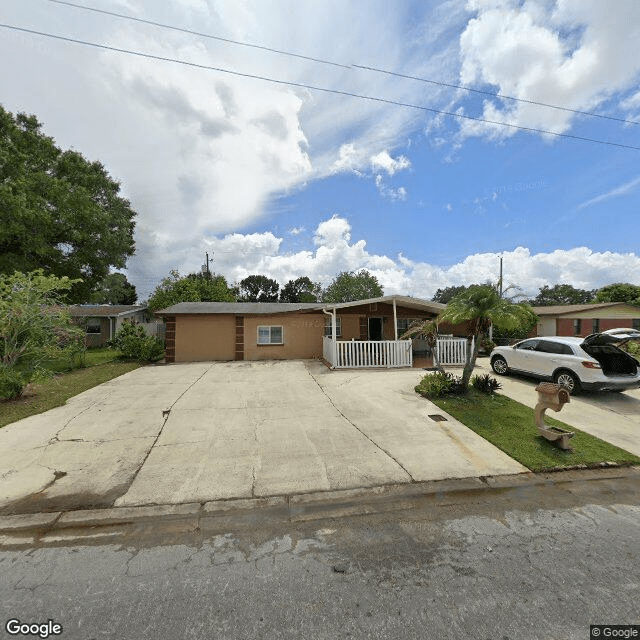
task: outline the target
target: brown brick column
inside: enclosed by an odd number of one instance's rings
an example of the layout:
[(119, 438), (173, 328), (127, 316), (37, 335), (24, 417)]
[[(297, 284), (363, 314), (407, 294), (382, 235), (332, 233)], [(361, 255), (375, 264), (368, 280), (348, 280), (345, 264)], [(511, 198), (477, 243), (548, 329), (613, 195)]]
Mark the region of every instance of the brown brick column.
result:
[(365, 316), (360, 316), (359, 321), (360, 340), (364, 341), (368, 340), (368, 318)]
[(244, 316), (236, 316), (235, 321), (236, 325), (236, 329), (235, 356), (236, 361), (240, 360), (244, 360)]
[(165, 345), (165, 361), (168, 363), (175, 363), (175, 340), (176, 320), (175, 316), (169, 316), (164, 318), (166, 324)]

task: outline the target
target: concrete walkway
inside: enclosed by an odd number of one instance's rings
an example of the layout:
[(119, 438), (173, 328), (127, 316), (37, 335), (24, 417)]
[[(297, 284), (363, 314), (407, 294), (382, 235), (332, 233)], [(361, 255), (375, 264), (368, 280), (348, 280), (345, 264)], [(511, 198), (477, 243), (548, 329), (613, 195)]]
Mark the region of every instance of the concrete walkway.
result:
[(443, 412), (412, 391), (423, 372), (415, 370), (331, 372), (317, 361), (199, 363), (141, 368), (77, 396), (64, 406), (0, 429), (0, 513), (31, 513), (64, 509), (202, 502), (213, 500), (297, 494), (305, 492), (350, 489), (419, 481), (522, 473), (526, 469), (450, 417), (444, 422), (435, 422), (427, 416)]

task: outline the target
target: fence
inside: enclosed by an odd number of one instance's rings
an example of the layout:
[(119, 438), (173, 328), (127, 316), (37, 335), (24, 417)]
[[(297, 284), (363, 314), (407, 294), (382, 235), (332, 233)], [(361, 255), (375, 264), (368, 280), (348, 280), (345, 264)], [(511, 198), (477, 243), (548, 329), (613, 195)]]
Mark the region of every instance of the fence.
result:
[(165, 339), (166, 329), (165, 323), (161, 322), (155, 323), (138, 323), (138, 326), (142, 326), (148, 335), (155, 336), (163, 340)]
[[(434, 363), (438, 366), (464, 366), (467, 361), (467, 338), (455, 338), (452, 336), (438, 336), (434, 357)], [(472, 338), (471, 350), (473, 350), (474, 343)]]
[(323, 340), (323, 357), (335, 368), (375, 368), (409, 367), (413, 365), (411, 340), (351, 341), (336, 341), (335, 345), (331, 338), (325, 336)]

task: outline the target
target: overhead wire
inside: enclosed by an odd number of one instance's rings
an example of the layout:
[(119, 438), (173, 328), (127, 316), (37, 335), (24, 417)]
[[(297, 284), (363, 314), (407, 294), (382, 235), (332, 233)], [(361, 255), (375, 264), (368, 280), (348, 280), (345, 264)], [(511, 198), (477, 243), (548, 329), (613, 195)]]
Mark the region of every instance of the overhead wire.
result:
[(97, 13), (180, 32), (239, 46), (256, 49), (273, 53), (346, 69), (360, 69), (392, 76), (465, 91), (500, 99), (524, 103), (586, 116), (610, 120), (626, 124), (640, 125), (640, 122), (599, 113), (580, 110), (544, 102), (510, 96), (486, 90), (477, 89), (458, 84), (444, 82), (418, 76), (401, 73), (377, 67), (355, 64), (346, 64), (266, 46), (219, 36), (117, 12), (102, 9), (64, 0), (46, 0), (51, 3)]
[(165, 56), (161, 56), (74, 38), (67, 37), (8, 24), (0, 23), (0, 28), (41, 36), (57, 40), (159, 61), (170, 62), (194, 68), (214, 71), (231, 75), (314, 91), (351, 97), (364, 100), (415, 109), (446, 116), (524, 131), (592, 143), (640, 151), (640, 147), (631, 145), (570, 134), (487, 119), (455, 112), (451, 112), (420, 105), (398, 101), (390, 99), (312, 85), (305, 83), (284, 80), (261, 75), (236, 71), (229, 69), (182, 60)]

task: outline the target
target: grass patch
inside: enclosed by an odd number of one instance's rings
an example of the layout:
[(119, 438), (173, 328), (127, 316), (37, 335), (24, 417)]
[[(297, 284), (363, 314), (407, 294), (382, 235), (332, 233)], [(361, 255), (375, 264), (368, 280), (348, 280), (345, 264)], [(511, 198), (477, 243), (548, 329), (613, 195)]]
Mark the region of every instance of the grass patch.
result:
[(433, 403), (510, 456), (534, 472), (547, 471), (553, 469), (583, 465), (590, 467), (597, 467), (603, 462), (611, 462), (619, 464), (640, 464), (640, 458), (626, 451), (548, 416), (544, 419), (546, 424), (567, 429), (576, 433), (570, 442), (574, 452), (564, 451), (538, 434), (535, 424), (534, 410), (500, 394), (487, 395), (470, 388), (466, 395), (431, 399)]
[[(48, 360), (42, 363), (42, 367), (54, 373), (65, 373), (83, 367), (90, 367), (115, 361), (121, 358), (122, 355), (120, 351), (104, 347), (98, 347), (85, 350), (80, 362), (76, 359), (73, 363), (69, 358), (60, 358)], [(23, 372), (27, 371), (27, 366), (18, 364), (15, 369)]]
[[(35, 415), (56, 407), (64, 405), (68, 399), (80, 393), (142, 366), (135, 362), (107, 362), (57, 375), (52, 379), (38, 385), (30, 385), (23, 396), (17, 399), (0, 401), (0, 427), (30, 416)], [(96, 356), (96, 360), (106, 356), (101, 354)], [(110, 350), (112, 354), (117, 352)]]

